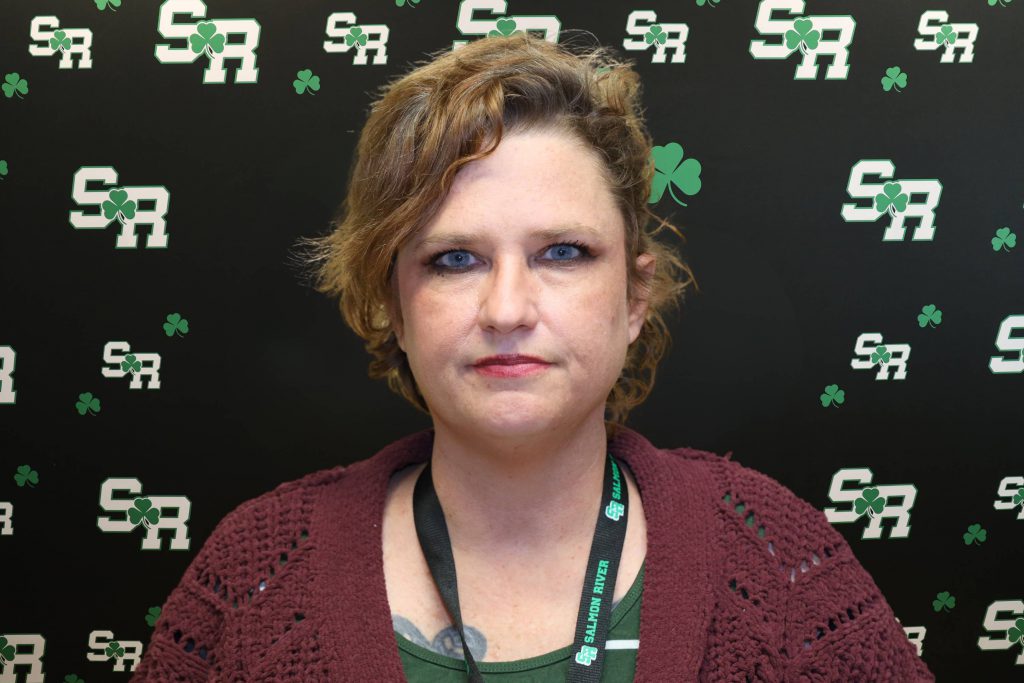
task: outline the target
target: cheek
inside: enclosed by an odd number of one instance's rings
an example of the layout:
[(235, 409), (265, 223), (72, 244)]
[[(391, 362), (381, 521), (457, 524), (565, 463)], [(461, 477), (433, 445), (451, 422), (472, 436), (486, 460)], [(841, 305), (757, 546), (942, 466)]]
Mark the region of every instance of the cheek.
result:
[(435, 359), (449, 359), (458, 356), (458, 340), (472, 324), (472, 320), (466, 319), (470, 308), (457, 296), (436, 293), (425, 290), (421, 290), (406, 299), (404, 308), (407, 351), (411, 351), (426, 363), (433, 364)]
[(596, 289), (578, 297), (562, 306), (548, 316), (549, 323), (563, 339), (576, 349), (575, 354), (591, 365), (609, 356), (619, 354), (619, 339), (624, 338), (628, 342), (628, 319), (625, 313), (625, 305), (620, 300), (620, 293), (605, 289)]
[(604, 325), (605, 333), (609, 334), (618, 329), (618, 326), (626, 324), (627, 317), (624, 292), (619, 288), (611, 286), (603, 286), (590, 293), (589, 298), (590, 303), (589, 307), (593, 312), (592, 318)]

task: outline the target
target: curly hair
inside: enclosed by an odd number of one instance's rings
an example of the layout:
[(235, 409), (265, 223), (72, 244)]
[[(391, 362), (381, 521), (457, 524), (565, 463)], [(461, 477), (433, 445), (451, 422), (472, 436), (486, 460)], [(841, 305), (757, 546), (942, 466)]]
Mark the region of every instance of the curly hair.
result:
[[(651, 137), (646, 128), (640, 103), (641, 83), (631, 61), (619, 61), (608, 48), (598, 45), (578, 50), (518, 31), (510, 36), (489, 36), (452, 49), (438, 49), (408, 72), (380, 86), (358, 141), (349, 174), (348, 189), (325, 235), (297, 240), (297, 259), (316, 291), (338, 298), (341, 314), (372, 356), (368, 373), (372, 379), (386, 379), (389, 388), (429, 415), (429, 410), (392, 329), (391, 313), (401, 320), (393, 274), (397, 251), (436, 215), (460, 167), (493, 152), (504, 134), (539, 130), (568, 132), (600, 155), (602, 173), (625, 220), (626, 296), (631, 304), (639, 294), (648, 298), (648, 308), (641, 331), (627, 351), (624, 367), (605, 403), (606, 434), (613, 437), (631, 409), (643, 402), (652, 390), (657, 366), (672, 340), (664, 318), (670, 307), (678, 308), (691, 284), (700, 291), (688, 265), (670, 248), (654, 238), (666, 226), (686, 242), (677, 228), (651, 212), (647, 205), (654, 176)], [(636, 257), (645, 252), (656, 256), (655, 274), (648, 280), (637, 267)], [(652, 218), (658, 226), (647, 230)]]

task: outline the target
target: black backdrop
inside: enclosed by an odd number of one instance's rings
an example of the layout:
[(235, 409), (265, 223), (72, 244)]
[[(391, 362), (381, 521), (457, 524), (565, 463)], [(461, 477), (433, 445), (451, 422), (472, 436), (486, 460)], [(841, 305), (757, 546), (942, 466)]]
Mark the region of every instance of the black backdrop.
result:
[[(363, 459), (399, 436), (429, 426), (429, 420), (366, 375), (368, 356), (329, 300), (302, 286), (286, 254), (297, 237), (321, 232), (340, 201), (354, 144), (375, 86), (436, 48), (481, 37), (458, 22), (460, 10), (491, 31), (540, 25), (586, 30), (637, 63), (655, 145), (677, 144), (700, 163), (700, 190), (677, 177), (654, 208), (680, 225), (701, 290), (672, 322), (674, 342), (649, 401), (628, 422), (662, 448), (686, 445), (716, 451), (773, 476), (820, 509), (837, 508), (833, 520), (875, 579), (939, 681), (1011, 681), (1024, 676), (1022, 563), (1024, 462), (1018, 441), (1024, 395), (1024, 269), (1015, 239), (1024, 223), (1022, 1), (699, 0), (622, 3), (510, 1), (189, 2), (7, 0), (0, 11), (0, 66), (5, 80), (0, 141), (0, 461), (0, 681), (127, 680), (149, 638), (153, 616), (218, 520), (241, 502), (313, 470)], [(161, 62), (159, 44), (188, 57), (187, 37), (206, 19), (227, 32), (227, 55), (249, 36), (253, 62), (221, 58), (216, 35), (192, 63)], [(891, 160), (893, 176), (865, 175), (872, 187), (857, 199), (848, 192), (852, 169), (862, 160)], [(827, 50), (849, 35), (846, 78), (829, 78)], [(929, 191), (935, 200), (931, 236), (914, 232)], [(770, 18), (795, 33), (757, 31), (756, 17), (775, 6)], [(882, 514), (856, 514), (853, 500), (886, 499)], [(133, 203), (139, 212), (135, 243), (119, 235)], [(204, 67), (221, 59), (226, 82), (205, 82)], [(139, 517), (148, 503), (161, 510), (160, 531)], [(819, 70), (811, 78), (796, 69), (806, 51)], [(157, 228), (143, 213), (163, 209), (165, 246)], [(885, 240), (886, 228), (906, 218), (906, 235)], [(100, 217), (103, 201), (121, 203), (121, 214)], [(871, 470), (867, 479), (838, 481), (857, 467)], [(181, 26), (161, 36), (160, 12)], [(925, 11), (946, 11), (949, 18), (921, 21)], [(685, 35), (685, 60), (671, 47)], [(843, 204), (861, 207), (845, 219)]]

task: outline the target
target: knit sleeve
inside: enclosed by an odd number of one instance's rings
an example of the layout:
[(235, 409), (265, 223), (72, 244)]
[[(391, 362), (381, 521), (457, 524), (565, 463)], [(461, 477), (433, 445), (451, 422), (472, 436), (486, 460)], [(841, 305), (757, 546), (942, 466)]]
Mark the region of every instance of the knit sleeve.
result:
[(130, 683), (187, 683), (211, 680), (215, 653), (224, 633), (227, 614), (226, 604), (215, 576), (213, 556), (224, 546), (232, 515), (228, 514), (216, 527), (185, 571), (179, 582), (164, 602), (149, 642), (131, 679)]
[(784, 610), (787, 665), (785, 680), (804, 683), (832, 681), (860, 681), (914, 683), (934, 682), (935, 678), (918, 654), (877, 585), (855, 556), (850, 546), (822, 512), (780, 485), (788, 495), (782, 495), (791, 516), (793, 537), (779, 543), (787, 550), (780, 565), (787, 587)]

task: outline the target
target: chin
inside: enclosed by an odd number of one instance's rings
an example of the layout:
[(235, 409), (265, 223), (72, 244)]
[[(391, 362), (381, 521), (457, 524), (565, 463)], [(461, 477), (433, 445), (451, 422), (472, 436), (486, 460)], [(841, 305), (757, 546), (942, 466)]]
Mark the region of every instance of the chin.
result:
[[(538, 410), (536, 406), (529, 408), (525, 408), (508, 405), (497, 405), (501, 402), (481, 403), (478, 411), (463, 422), (475, 431), (500, 436), (528, 436), (549, 431), (553, 424), (551, 413)], [(485, 411), (482, 415), (479, 410)]]

